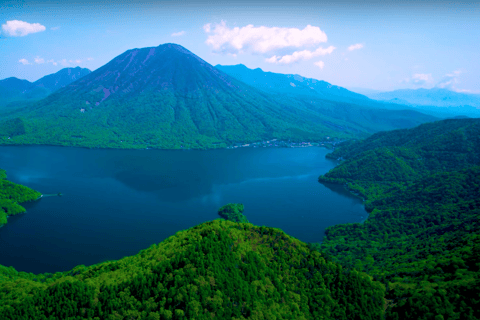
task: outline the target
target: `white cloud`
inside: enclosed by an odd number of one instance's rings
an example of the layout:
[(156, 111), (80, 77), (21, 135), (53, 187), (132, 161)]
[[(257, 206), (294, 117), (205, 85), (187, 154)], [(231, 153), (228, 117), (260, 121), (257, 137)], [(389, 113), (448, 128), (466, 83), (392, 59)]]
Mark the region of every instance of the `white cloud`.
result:
[(50, 28), (51, 30), (55, 31), (61, 28), (59, 27), (61, 26), (58, 26)]
[(465, 93), (476, 94), (480, 93), (480, 91), (476, 90), (464, 89), (455, 89), (456, 92), (461, 93)]
[(42, 25), (38, 23), (35, 23), (31, 24), (23, 21), (15, 20), (11, 20), (2, 25), (3, 32), (8, 35), (11, 36), (15, 37), (20, 36), (25, 36), (29, 34), (44, 31), (46, 30), (45, 26)]
[(18, 61), (24, 65), (27, 65), (32, 64), (26, 59), (23, 58)]
[(66, 67), (70, 65), (69, 64), (67, 60), (65, 59), (61, 59), (63, 60), (60, 60), (56, 63), (60, 63), (61, 65)]
[(301, 60), (307, 60), (317, 56), (323, 56), (327, 54), (331, 54), (335, 48), (333, 45), (325, 49), (321, 47), (314, 51), (305, 50), (301, 51), (295, 51), (291, 55), (277, 56), (275, 55), (269, 58), (264, 61), (271, 63), (284, 64), (289, 64)]
[(51, 63), (55, 66), (57, 66), (57, 62), (56, 62), (52, 59), (50, 60), (48, 60), (47, 63)]
[(179, 31), (181, 32), (172, 33), (171, 36), (174, 37), (183, 36), (185, 33), (185, 31)]
[(357, 50), (363, 48), (364, 46), (364, 45), (360, 43), (356, 43), (358, 44), (350, 45), (348, 48), (349, 51)]
[(206, 33), (210, 33), (211, 31), (211, 23), (208, 23), (204, 25), (203, 28)]
[(316, 45), (327, 41), (327, 35), (319, 28), (314, 26), (308, 25), (303, 29), (293, 28), (269, 27), (262, 26), (256, 27), (249, 25), (242, 27), (229, 28), (223, 20), (220, 24), (216, 24), (213, 28), (210, 23), (203, 26), (205, 32), (210, 34), (205, 42), (217, 53), (228, 54), (235, 54), (247, 52), (264, 54), (271, 53), (277, 50), (288, 48), (298, 48)]
[(91, 57), (87, 58), (87, 61), (91, 61), (95, 59), (92, 58)]
[(424, 85), (429, 84), (433, 82), (433, 79), (431, 74), (414, 74), (412, 77), (412, 82), (417, 85)]
[(34, 62), (38, 64), (42, 64), (46, 62), (45, 61), (44, 59), (39, 57), (40, 56), (38, 56), (34, 58)]
[(322, 61), (318, 61), (313, 64), (317, 66), (321, 69), (325, 68), (324, 67), (324, 62)]
[(415, 86), (419, 87), (423, 87), (428, 86), (433, 84), (433, 79), (432, 74), (431, 74), (418, 73), (414, 74), (410, 77), (405, 78), (399, 81), (401, 83), (411, 83)]
[(460, 71), (462, 70), (457, 70), (445, 75), (440, 82), (436, 84), (436, 87), (441, 88), (443, 88), (455, 91), (459, 89), (456, 89), (456, 85), (459, 81), (459, 77), (462, 72)]

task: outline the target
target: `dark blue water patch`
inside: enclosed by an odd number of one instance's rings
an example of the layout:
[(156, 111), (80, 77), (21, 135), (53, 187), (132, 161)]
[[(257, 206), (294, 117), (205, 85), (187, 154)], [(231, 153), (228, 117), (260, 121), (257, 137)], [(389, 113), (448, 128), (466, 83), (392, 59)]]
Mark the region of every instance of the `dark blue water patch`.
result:
[(325, 159), (326, 148), (252, 148), (202, 151), (196, 150), (171, 151), (167, 150), (92, 150), (88, 149), (34, 146), (30, 147), (0, 147), (0, 168), (6, 169), (10, 180), (29, 186), (45, 194), (63, 193), (63, 197), (46, 197), (36, 202), (25, 204), (28, 213), (9, 218), (8, 224), (0, 229), (0, 264), (35, 273), (65, 271), (79, 264), (90, 265), (131, 255), (180, 231), (204, 222), (218, 218), (217, 209), (230, 201), (245, 204), (245, 214), (251, 223), (279, 228), (294, 237), (306, 242), (318, 242), (322, 240), (325, 228), (335, 224), (362, 221), (367, 216), (361, 200), (340, 189), (330, 188), (317, 182), (317, 177), (334, 167), (335, 163)]

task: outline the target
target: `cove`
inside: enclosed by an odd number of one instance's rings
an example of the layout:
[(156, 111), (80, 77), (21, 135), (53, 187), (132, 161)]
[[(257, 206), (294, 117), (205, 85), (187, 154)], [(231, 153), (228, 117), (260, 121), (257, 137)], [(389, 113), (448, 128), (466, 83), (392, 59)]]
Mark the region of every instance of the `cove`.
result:
[(279, 228), (288, 234), (306, 242), (321, 242), (326, 227), (337, 224), (363, 221), (367, 216), (361, 200), (340, 188), (325, 186), (317, 182), (317, 177), (334, 167), (336, 163), (324, 158), (329, 151), (323, 148), (251, 148), (206, 150), (124, 150), (71, 148), (44, 146), (0, 147), (0, 168), (7, 170), (8, 180), (26, 185), (45, 194), (63, 193), (61, 197), (45, 197), (35, 202), (24, 204), (28, 213), (10, 217), (8, 224), (0, 229), (0, 264), (22, 271), (35, 273), (65, 271), (82, 264), (89, 265), (134, 254), (180, 231), (204, 222), (220, 218), (216, 211), (229, 202), (244, 203), (247, 219), (255, 225)]

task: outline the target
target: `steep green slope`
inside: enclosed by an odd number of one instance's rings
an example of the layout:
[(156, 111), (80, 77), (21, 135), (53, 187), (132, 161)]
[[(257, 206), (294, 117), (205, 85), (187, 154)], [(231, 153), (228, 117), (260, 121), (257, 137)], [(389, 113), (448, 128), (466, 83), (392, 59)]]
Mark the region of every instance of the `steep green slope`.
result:
[(318, 180), (344, 184), (366, 198), (366, 207), (370, 214), (365, 223), (341, 225), (328, 228), (321, 249), (343, 265), (367, 272), (386, 284), (390, 304), (386, 314), (388, 319), (478, 319), (480, 315), (480, 241), (478, 220), (480, 216), (480, 142), (480, 120), (465, 119), (461, 120), (446, 120), (412, 129), (377, 134), (361, 142), (347, 144), (334, 151), (333, 156), (347, 159)]
[(0, 169), (0, 227), (7, 223), (7, 216), (15, 215), (26, 211), (19, 203), (31, 201), (38, 199), (41, 195), (40, 193), (27, 187), (6, 180), (7, 176), (5, 170)]
[(0, 268), (0, 316), (4, 319), (212, 319), (381, 319), (384, 305), (382, 285), (371, 281), (367, 275), (343, 268), (325, 259), (317, 251), (312, 251), (303, 243), (288, 236), (278, 229), (254, 226), (249, 224), (215, 220), (181, 232), (133, 256), (88, 267), (78, 266), (69, 272), (40, 275), (18, 273), (11, 268)]
[(130, 148), (203, 148), (224, 146), (241, 142), (250, 142), (276, 138), (280, 140), (322, 140), (326, 137), (346, 138), (351, 137), (365, 137), (374, 132), (415, 126), (436, 119), (416, 112), (378, 110), (318, 99), (300, 100), (266, 93), (258, 90), (223, 73), (181, 46), (173, 44), (167, 44), (156, 47), (128, 50), (100, 68), (33, 105), (28, 105), (6, 113), (0, 113), (0, 119), (20, 119), (25, 125), (25, 134), (9, 139), (0, 136), (0, 144), (48, 144), (89, 147)]

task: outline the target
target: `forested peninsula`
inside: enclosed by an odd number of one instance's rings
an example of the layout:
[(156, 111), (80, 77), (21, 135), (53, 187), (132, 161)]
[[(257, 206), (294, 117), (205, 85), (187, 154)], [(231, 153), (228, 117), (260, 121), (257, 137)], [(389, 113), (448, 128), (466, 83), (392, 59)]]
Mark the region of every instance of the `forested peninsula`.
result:
[(319, 178), (320, 182), (343, 184), (350, 190), (366, 198), (366, 209), (371, 213), (363, 225), (359, 223), (332, 226), (328, 228), (320, 250), (343, 266), (366, 272), (385, 285), (388, 304), (386, 319), (480, 319), (480, 226), (478, 220), (480, 213), (480, 119), (458, 119), (430, 123), (411, 129), (378, 133), (363, 141), (348, 143), (334, 151), (328, 157), (343, 160), (338, 166)]
[(7, 176), (5, 170), (0, 169), (0, 227), (7, 223), (7, 216), (10, 216), (26, 212), (25, 208), (18, 203), (28, 202), (38, 199), (41, 195), (39, 192), (22, 185), (16, 184), (12, 182), (7, 180)]

